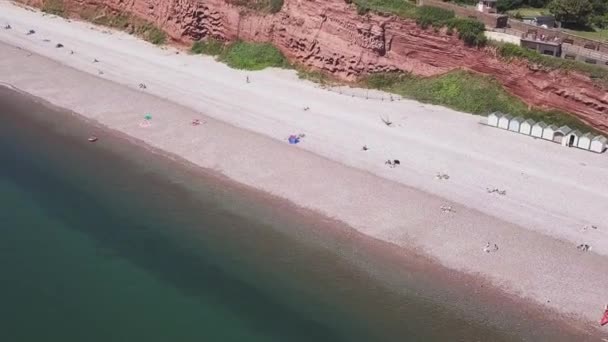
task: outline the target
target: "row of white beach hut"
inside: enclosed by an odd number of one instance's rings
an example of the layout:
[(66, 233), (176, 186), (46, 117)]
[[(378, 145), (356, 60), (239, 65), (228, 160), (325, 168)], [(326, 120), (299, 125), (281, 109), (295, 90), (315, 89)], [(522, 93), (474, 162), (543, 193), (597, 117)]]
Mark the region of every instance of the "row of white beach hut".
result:
[(543, 122), (536, 122), (530, 119), (525, 119), (521, 117), (514, 117), (508, 114), (498, 112), (490, 114), (487, 119), (487, 125), (511, 131), (554, 142), (569, 147), (574, 147), (599, 153), (603, 153), (608, 143), (608, 139), (600, 135), (594, 135), (590, 133), (583, 133), (578, 130), (574, 130), (567, 126), (558, 127), (554, 125), (548, 125)]

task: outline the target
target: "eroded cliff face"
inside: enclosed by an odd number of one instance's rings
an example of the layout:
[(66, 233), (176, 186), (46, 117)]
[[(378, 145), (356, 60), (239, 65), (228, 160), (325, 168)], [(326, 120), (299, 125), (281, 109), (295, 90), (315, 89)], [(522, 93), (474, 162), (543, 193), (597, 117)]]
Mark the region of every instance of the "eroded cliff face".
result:
[[(85, 10), (94, 14), (127, 12), (152, 22), (163, 28), (174, 41), (185, 43), (209, 37), (225, 40), (237, 39), (272, 42), (291, 60), (313, 68), (321, 69), (345, 80), (352, 80), (365, 73), (400, 70), (423, 76), (432, 76), (460, 68), (492, 76), (502, 83), (507, 90), (530, 105), (572, 112), (597, 129), (608, 133), (608, 93), (586, 76), (570, 72), (546, 71), (532, 66), (525, 62), (507, 63), (499, 59), (491, 48), (479, 49), (466, 47), (456, 36), (418, 27), (414, 21), (370, 14), (363, 16), (358, 15), (354, 7), (343, 0), (287, 0), (279, 14), (265, 15), (228, 4), (225, 0), (62, 0), (69, 15), (77, 15)], [(42, 0), (20, 0), (39, 7)]]

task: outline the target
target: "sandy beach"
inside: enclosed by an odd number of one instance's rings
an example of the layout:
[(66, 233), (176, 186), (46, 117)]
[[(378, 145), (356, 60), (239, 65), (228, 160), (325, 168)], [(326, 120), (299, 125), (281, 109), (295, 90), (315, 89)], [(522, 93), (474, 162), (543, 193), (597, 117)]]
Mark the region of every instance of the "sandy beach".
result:
[[(121, 33), (20, 8), (8, 2), (0, 2), (0, 27), (10, 23), (12, 30), (0, 29), (0, 82), (70, 110), (204, 168), (213, 169), (235, 181), (267, 192), (345, 223), (371, 237), (419, 252), (452, 269), (479, 276), (510, 293), (564, 314), (594, 330), (608, 297), (608, 175), (608, 155), (586, 152), (481, 125), (483, 118), (408, 100), (388, 101), (388, 95), (376, 93), (366, 100), (364, 90), (348, 90), (349, 95), (323, 89), (312, 83), (299, 80), (294, 71), (273, 69), (259, 72), (236, 71), (207, 57), (191, 56), (172, 47), (160, 48)], [(298, 145), (288, 145), (287, 136), (301, 133), (306, 135)], [(383, 163), (388, 159), (399, 159), (400, 167), (390, 168)], [(506, 190), (506, 196), (486, 192), (487, 188)], [(483, 249), (488, 242), (499, 249), (486, 254)], [(391, 118), (393, 127), (386, 127), (379, 117)], [(586, 253), (575, 248), (582, 243), (592, 247)], [(192, 119), (202, 120), (203, 125), (191, 126)], [(437, 173), (448, 174), (450, 179), (437, 179)], [(143, 125), (147, 113), (153, 118)], [(440, 208), (452, 207), (451, 213)], [(37, 33), (25, 35), (32, 28)]]

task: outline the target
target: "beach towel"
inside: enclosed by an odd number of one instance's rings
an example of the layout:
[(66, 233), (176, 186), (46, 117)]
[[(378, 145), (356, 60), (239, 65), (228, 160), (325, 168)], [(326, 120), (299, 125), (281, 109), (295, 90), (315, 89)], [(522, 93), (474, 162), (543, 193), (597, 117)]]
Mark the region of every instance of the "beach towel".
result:
[(603, 326), (607, 324), (608, 324), (608, 305), (606, 309), (604, 312), (603, 316), (600, 321), (600, 325)]
[(298, 136), (294, 135), (290, 135), (288, 139), (288, 142), (291, 144), (296, 144), (300, 142), (300, 138)]

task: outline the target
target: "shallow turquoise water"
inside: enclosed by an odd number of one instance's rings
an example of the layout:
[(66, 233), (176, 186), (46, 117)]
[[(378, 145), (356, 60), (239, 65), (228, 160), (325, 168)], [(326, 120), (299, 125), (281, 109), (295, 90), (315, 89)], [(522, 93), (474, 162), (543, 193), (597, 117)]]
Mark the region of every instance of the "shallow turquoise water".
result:
[(317, 222), (286, 205), (270, 201), (218, 179), (172, 163), (118, 137), (102, 135), (98, 144), (85, 143), (91, 128), (87, 123), (71, 119), (3, 90), (0, 99), (0, 189), (0, 341), (350, 341), (466, 341), (569, 340), (573, 337), (555, 332), (552, 327), (537, 329), (524, 317), (509, 316), (499, 310), (486, 308), (487, 303), (475, 303), (463, 294), (431, 284), (422, 271), (404, 268), (403, 273), (395, 272), (391, 263), (375, 261), (353, 237), (323, 234), (328, 222)]

